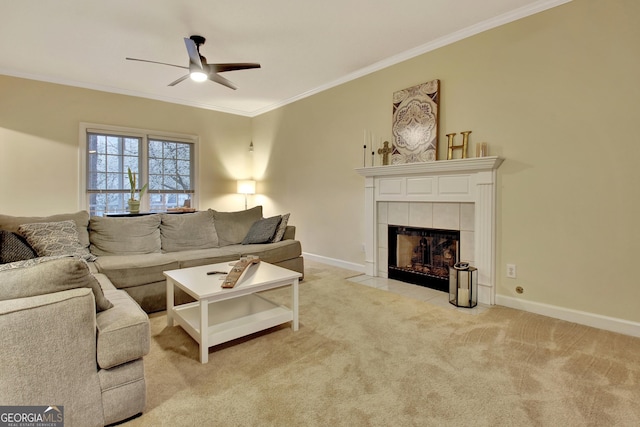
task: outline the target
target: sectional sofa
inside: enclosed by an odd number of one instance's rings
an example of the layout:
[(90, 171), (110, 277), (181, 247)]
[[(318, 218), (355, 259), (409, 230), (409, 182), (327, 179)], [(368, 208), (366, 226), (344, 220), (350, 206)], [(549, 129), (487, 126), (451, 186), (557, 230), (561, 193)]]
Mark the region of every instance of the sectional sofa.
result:
[[(263, 260), (305, 274), (300, 242), (295, 239), (295, 228), (288, 224), (288, 214), (263, 219), (262, 206), (238, 212), (205, 211), (181, 214), (157, 214), (132, 217), (90, 217), (85, 211), (42, 217), (20, 217), (0, 215), (0, 331), (3, 341), (0, 351), (0, 401), (5, 405), (56, 405), (64, 407), (66, 425), (101, 426), (121, 421), (144, 411), (146, 391), (143, 358), (149, 351), (150, 335), (147, 313), (166, 309), (166, 283), (162, 271), (220, 262), (234, 261), (244, 255), (258, 255)], [(176, 303), (190, 301), (185, 293), (176, 293)]]
[[(18, 233), (20, 225), (31, 223), (50, 223), (72, 220), (76, 225), (81, 246), (89, 250), (92, 257), (89, 263), (92, 272), (104, 274), (115, 287), (126, 292), (148, 313), (165, 310), (166, 306), (166, 282), (163, 271), (221, 262), (234, 261), (245, 255), (257, 255), (264, 261), (305, 274), (300, 241), (295, 240), (295, 227), (288, 224), (288, 214), (263, 219), (262, 205), (247, 210), (235, 212), (222, 212), (210, 209), (202, 212), (178, 214), (158, 214), (129, 217), (90, 217), (86, 211), (42, 217), (20, 217), (0, 215), (0, 230)], [(272, 224), (263, 234), (259, 235), (258, 222)], [(187, 302), (188, 297), (179, 291), (176, 295), (177, 303)], [(269, 236), (274, 221), (278, 221), (273, 236)]]

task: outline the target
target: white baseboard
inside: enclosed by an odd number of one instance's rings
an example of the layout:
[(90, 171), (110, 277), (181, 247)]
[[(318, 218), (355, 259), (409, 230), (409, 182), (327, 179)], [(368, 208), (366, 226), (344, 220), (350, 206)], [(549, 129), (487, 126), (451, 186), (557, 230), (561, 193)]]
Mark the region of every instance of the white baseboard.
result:
[(305, 259), (322, 263), (337, 267), (355, 271), (356, 272), (364, 274), (365, 272), (365, 266), (360, 264), (354, 263), (332, 258), (330, 258), (319, 255), (303, 252), (302, 254)]
[(601, 329), (619, 333), (636, 337), (640, 337), (640, 323), (625, 320), (577, 310), (530, 301), (526, 301), (516, 298), (500, 295), (496, 295), (496, 304), (508, 307), (576, 323)]

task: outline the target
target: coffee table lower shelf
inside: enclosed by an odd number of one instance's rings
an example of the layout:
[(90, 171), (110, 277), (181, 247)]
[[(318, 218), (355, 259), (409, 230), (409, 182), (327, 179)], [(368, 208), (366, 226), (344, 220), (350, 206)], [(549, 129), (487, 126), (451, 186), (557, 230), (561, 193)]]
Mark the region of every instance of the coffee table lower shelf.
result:
[[(250, 294), (239, 297), (212, 303), (208, 303), (208, 327), (206, 331), (206, 346), (210, 347), (282, 324), (293, 320), (293, 312), (289, 308), (277, 304), (257, 294)], [(195, 302), (173, 307), (174, 319), (201, 347), (203, 343), (200, 333), (200, 302)]]

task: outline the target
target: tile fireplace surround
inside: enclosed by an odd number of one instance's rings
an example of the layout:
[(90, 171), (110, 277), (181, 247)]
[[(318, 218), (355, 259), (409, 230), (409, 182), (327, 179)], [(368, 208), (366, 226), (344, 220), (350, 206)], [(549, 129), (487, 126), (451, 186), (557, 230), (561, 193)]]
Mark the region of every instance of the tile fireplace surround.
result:
[(356, 172), (365, 178), (365, 273), (370, 276), (387, 277), (387, 224), (394, 225), (461, 230), (461, 258), (478, 268), (478, 302), (491, 305), (495, 304), (495, 285), (496, 263), (495, 257), (496, 211), (496, 171), (504, 159), (497, 157), (476, 158), (358, 168)]

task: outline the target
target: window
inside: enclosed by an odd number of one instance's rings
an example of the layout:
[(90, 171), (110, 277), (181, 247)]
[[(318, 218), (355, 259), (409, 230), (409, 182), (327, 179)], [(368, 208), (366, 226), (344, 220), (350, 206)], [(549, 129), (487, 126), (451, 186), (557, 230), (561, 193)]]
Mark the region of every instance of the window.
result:
[(192, 182), (193, 178), (193, 143), (178, 142), (162, 139), (148, 139), (148, 175), (150, 202), (150, 210), (155, 211), (162, 211), (172, 207), (181, 207), (187, 199), (191, 199), (193, 192)]
[(108, 213), (121, 213), (127, 211), (127, 202), (130, 196), (130, 183), (128, 177), (128, 168), (136, 175), (138, 189), (148, 183), (148, 189), (141, 199), (141, 211), (160, 212), (187, 205), (194, 206), (195, 188), (194, 184), (195, 168), (196, 137), (181, 135), (157, 135), (134, 129), (116, 128), (111, 126), (102, 128), (82, 124), (81, 128), (83, 166), (85, 188), (82, 192), (85, 199), (85, 207), (91, 215), (101, 216)]

